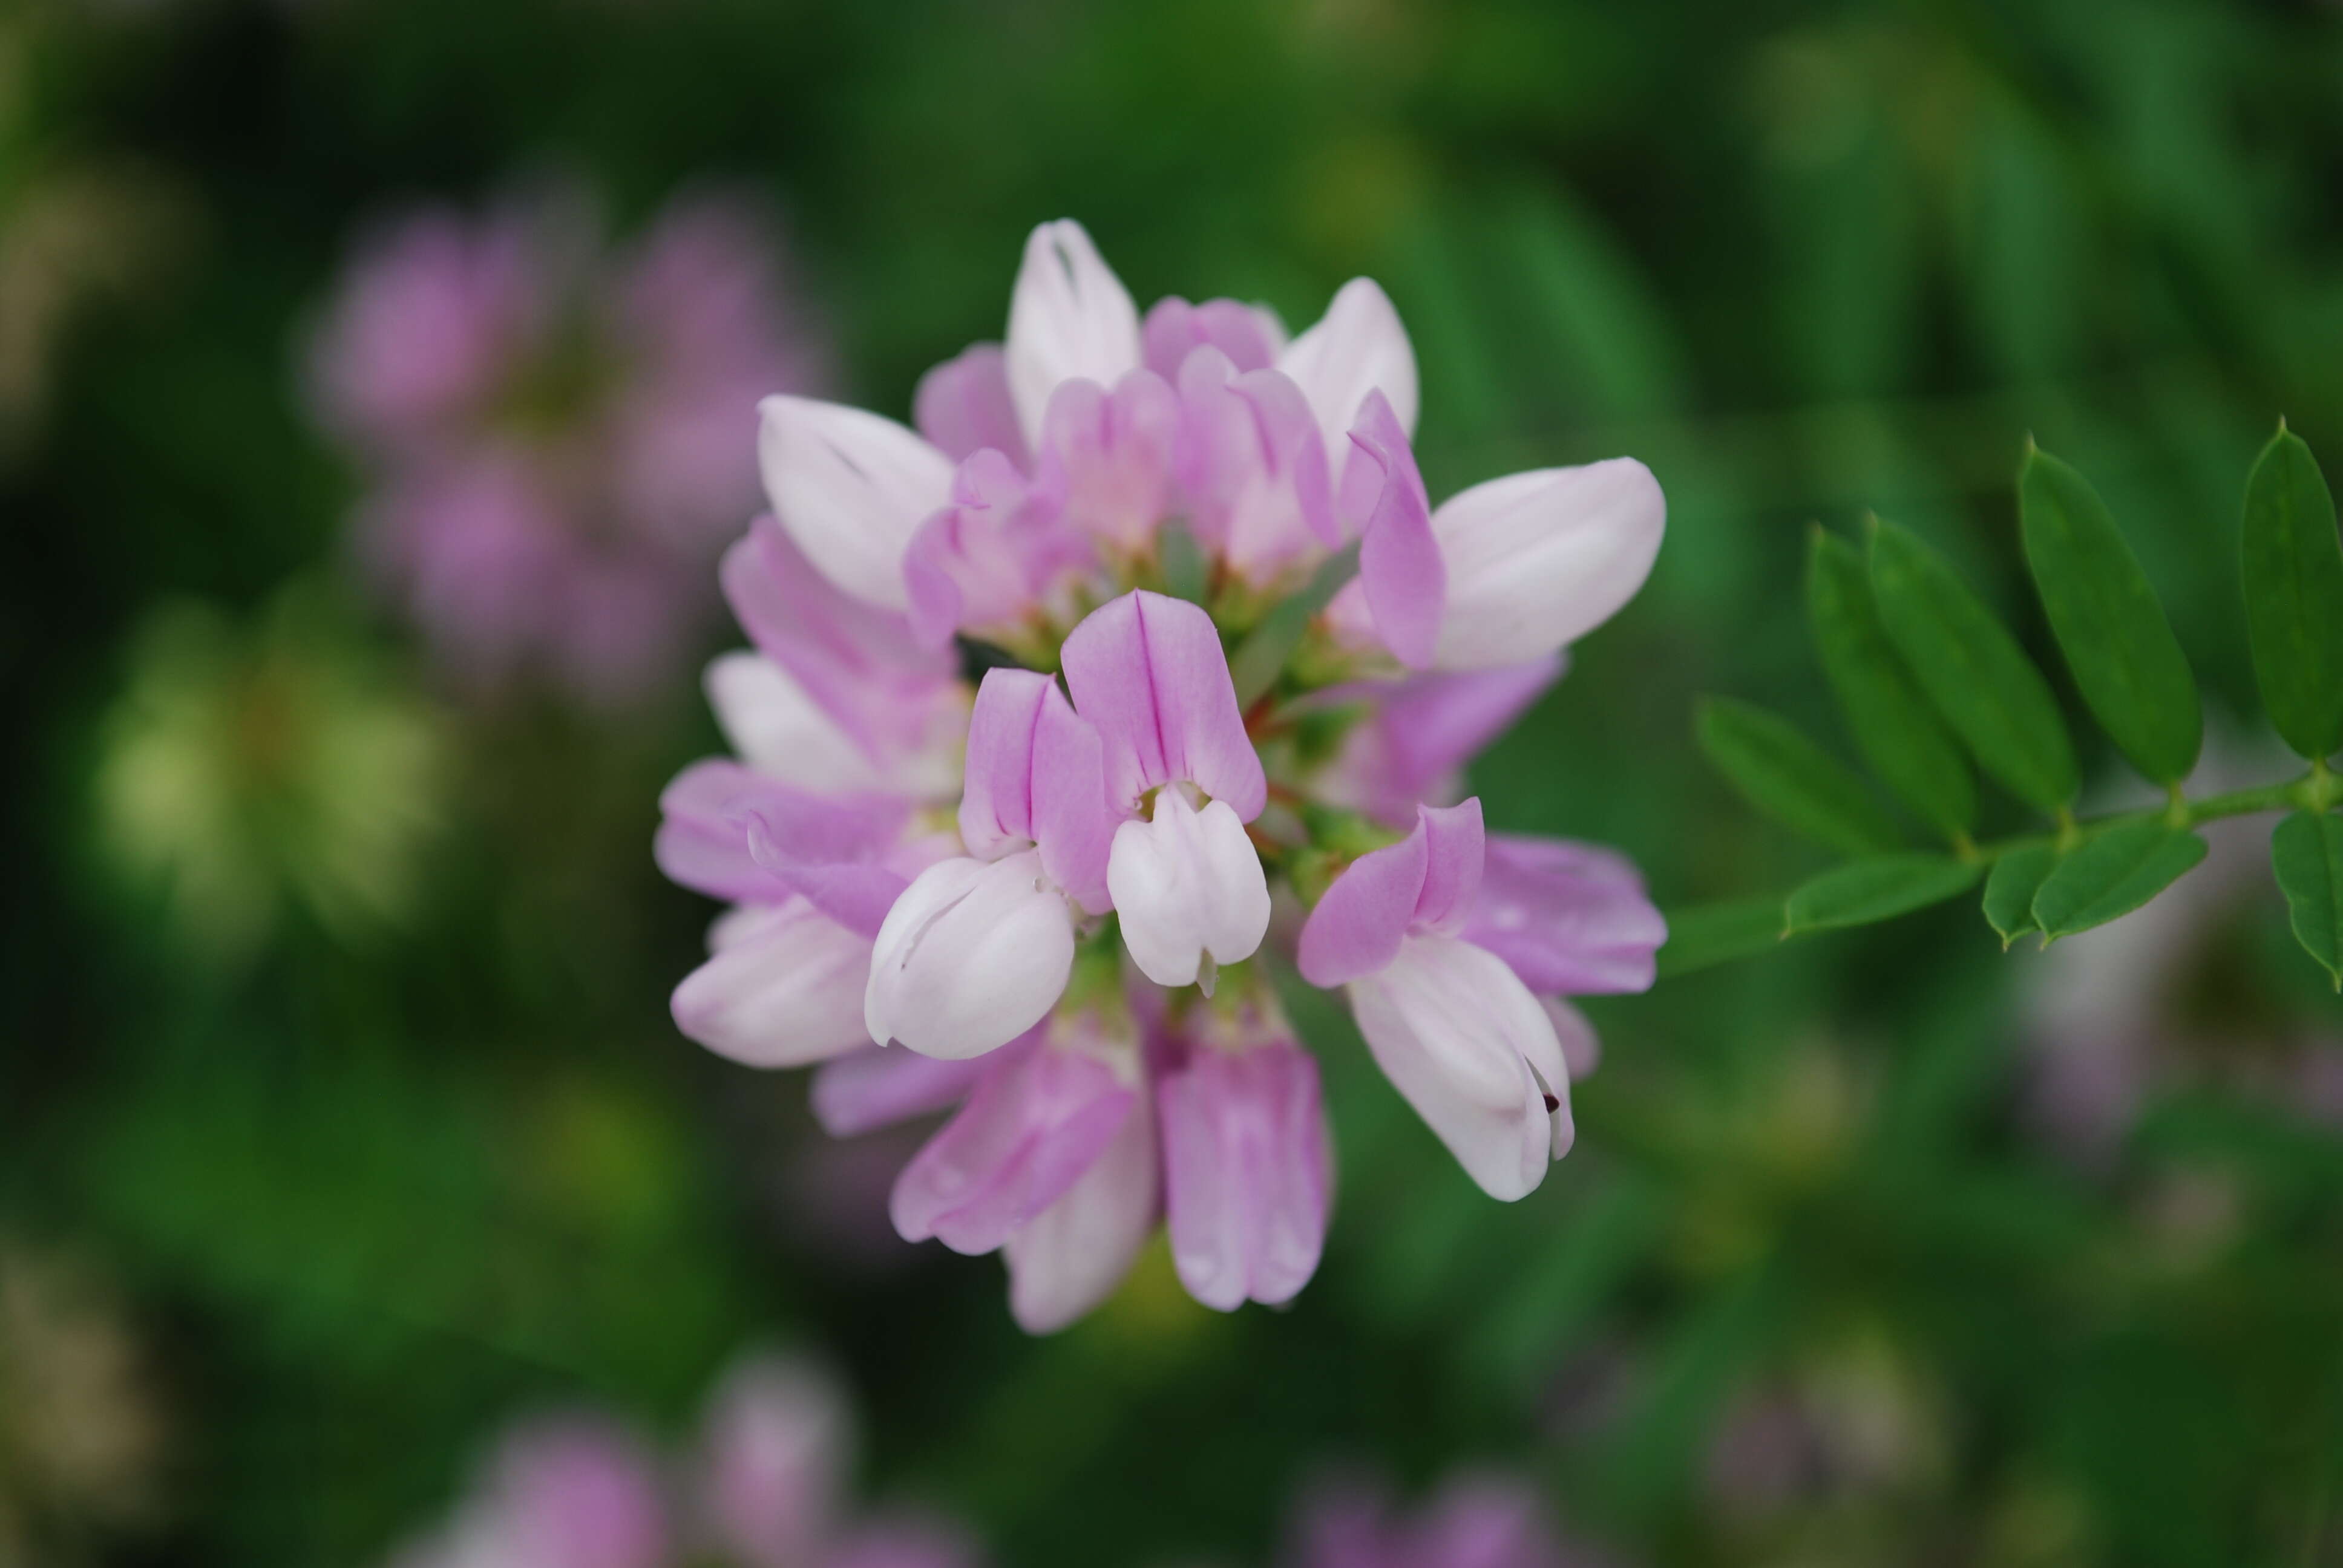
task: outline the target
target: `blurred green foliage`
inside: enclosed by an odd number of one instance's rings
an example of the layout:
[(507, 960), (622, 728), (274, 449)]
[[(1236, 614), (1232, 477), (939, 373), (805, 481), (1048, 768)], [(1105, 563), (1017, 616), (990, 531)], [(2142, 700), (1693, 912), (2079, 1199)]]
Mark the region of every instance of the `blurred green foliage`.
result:
[[(2024, 579), (2009, 481), (2028, 432), (2087, 472), (2123, 525), (2207, 695), (2216, 750), (2264, 751), (2236, 590), (2241, 475), (2280, 412), (2320, 451), (2343, 448), (2343, 12), (2303, 0), (1926, 0), (1612, 5), (1590, 0), (926, 0), (850, 7), (744, 0), (23, 0), (0, 21), (0, 351), (23, 331), (25, 256), (71, 285), (135, 242), (137, 289), (41, 307), (38, 410), (0, 457), (0, 695), (7, 709), (0, 956), (0, 1223), (98, 1252), (125, 1286), (173, 1432), (163, 1523), (83, 1544), (123, 1563), (364, 1563), (445, 1500), (498, 1419), (535, 1402), (590, 1396), (669, 1422), (745, 1340), (830, 1347), (865, 1394), (876, 1477), (961, 1509), (1009, 1564), (1265, 1559), (1291, 1488), (1330, 1459), (1368, 1460), (1415, 1483), (1478, 1459), (1540, 1475), (1580, 1529), (1649, 1563), (2343, 1563), (2343, 1130), (2254, 1066), (2280, 1048), (2343, 1054), (2343, 1007), (2298, 958), (2266, 874), (2156, 992), (2190, 1066), (2154, 1074), (2111, 1147), (2032, 1115), (2043, 962), (2012, 960), (1964, 905), (1598, 1005), (1606, 1061), (1578, 1095), (1578, 1151), (1520, 1206), (1483, 1199), (1387, 1087), (1324, 998), (1290, 998), (1323, 1061), (1342, 1181), (1325, 1268), (1292, 1310), (1217, 1318), (1187, 1302), (1160, 1258), (1097, 1318), (1043, 1342), (1008, 1325), (995, 1264), (872, 1244), (878, 1190), (820, 1184), (799, 1082), (728, 1067), (677, 1038), (663, 1012), (709, 911), (655, 878), (646, 854), (659, 783), (715, 736), (691, 689), (630, 719), (438, 701), (398, 629), (345, 605), (303, 670), (430, 715), (434, 832), (395, 836), (397, 919), (350, 923), (297, 888), (308, 859), (256, 852), (272, 916), (237, 964), (216, 962), (120, 857), (105, 781), (143, 682), (202, 674), (138, 629), (191, 598), (213, 643), (263, 648), (285, 582), (336, 568), (353, 484), (302, 415), (292, 357), (358, 224), (402, 199), (481, 196), (540, 168), (582, 173), (628, 218), (699, 178), (753, 181), (786, 212), (860, 400), (900, 412), (921, 368), (1000, 325), (1022, 235), (1038, 219), (1080, 216), (1137, 294), (1263, 297), (1298, 325), (1353, 273), (1378, 276), (1406, 317), (1423, 368), (1423, 465), (1435, 496), (1509, 468), (1636, 454), (1666, 487), (1671, 535), (1652, 585), (1475, 776), (1493, 824), (1618, 843), (1672, 905), (1794, 884), (1820, 855), (1749, 820), (1694, 752), (1692, 695), (1726, 689), (1834, 733), (1796, 601), (1808, 523), (1891, 514), (1946, 554), (2046, 668), (2059, 668)], [(148, 226), (35, 249), (65, 174)], [(1734, 1461), (1755, 1409), (1792, 1411), (1806, 1461), (1754, 1487)], [(397, 818), (426, 809), (391, 769), (349, 786)]]

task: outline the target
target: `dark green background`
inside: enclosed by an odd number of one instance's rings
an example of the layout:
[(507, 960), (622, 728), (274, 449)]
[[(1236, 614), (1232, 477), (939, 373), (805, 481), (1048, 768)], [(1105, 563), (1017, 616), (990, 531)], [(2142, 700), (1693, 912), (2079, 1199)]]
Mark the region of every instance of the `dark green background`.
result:
[[(779, 205), (857, 399), (900, 415), (923, 367), (1001, 327), (1022, 235), (1040, 219), (1078, 216), (1136, 294), (1263, 297), (1300, 326), (1347, 276), (1375, 275), (1403, 312), (1423, 367), (1423, 462), (1434, 496), (1512, 468), (1634, 453), (1666, 487), (1670, 536), (1650, 586), (1475, 775), (1493, 825), (1604, 839), (1632, 851), (1667, 905), (1785, 887), (1820, 862), (1739, 807), (1693, 751), (1692, 699), (1718, 689), (1779, 707), (1846, 755), (1795, 606), (1808, 520), (1847, 530), (1871, 507), (1927, 537), (2056, 668), (2018, 556), (2012, 478), (2027, 432), (2089, 474), (2131, 537), (2225, 732), (2264, 749), (2237, 598), (2235, 543), (2244, 473), (2280, 412), (2334, 467), (2343, 461), (2343, 12), (2327, 5), (2124, 0), (1548, 4), (1427, 0), (814, 5), (730, 0), (177, 0), (146, 7), (18, 0), (0, 224), (45, 170), (101, 166), (151, 184), (174, 214), (136, 285), (79, 311), (49, 362), (49, 406), (0, 467), (0, 699), (7, 707), (0, 951), (0, 1231), (95, 1259), (123, 1288), (173, 1430), (166, 1523), (90, 1553), (123, 1563), (362, 1563), (439, 1508), (504, 1414), (588, 1397), (679, 1432), (715, 1369), (752, 1340), (822, 1348), (867, 1400), (870, 1483), (948, 1503), (1014, 1565), (1267, 1559), (1292, 1487), (1332, 1460), (1368, 1462), (1413, 1488), (1473, 1461), (1540, 1476), (1575, 1527), (1646, 1562), (2310, 1563), (2343, 1561), (2327, 1500), (2343, 1486), (2343, 1136), (2206, 1060), (2163, 1081), (2121, 1151), (2087, 1162), (2024, 1122), (2019, 969), (1966, 905), (1595, 1005), (1607, 1060), (1578, 1096), (1579, 1148), (1529, 1201), (1500, 1207), (1473, 1190), (1323, 1004), (1300, 1008), (1324, 1064), (1342, 1182), (1324, 1268), (1292, 1309), (1217, 1317), (1184, 1302), (1160, 1255), (1096, 1318), (1043, 1342), (1008, 1323), (998, 1265), (924, 1250), (895, 1270), (846, 1267), (789, 1219), (784, 1174), (808, 1137), (799, 1076), (753, 1076), (683, 1042), (664, 1014), (709, 911), (657, 878), (645, 853), (663, 778), (716, 740), (694, 689), (623, 722), (539, 704), (453, 722), (460, 756), (414, 918), (362, 940), (292, 916), (248, 966), (204, 964), (99, 852), (89, 781), (140, 618), (183, 595), (254, 616), (288, 576), (332, 565), (356, 480), (301, 416), (293, 349), (363, 219), (417, 197), (485, 199), (536, 170), (581, 173), (628, 225), (692, 180), (749, 181)], [(1704, 1480), (1709, 1436), (1737, 1396), (1825, 1368), (1895, 1407), (1930, 1458), (1832, 1480), (1762, 1518), (1720, 1507)], [(2174, 1024), (2230, 1049), (2343, 1021), (2267, 899), (2229, 914)], [(2174, 1242), (2158, 1195), (2187, 1180), (2231, 1194), (2228, 1225), (2194, 1251)], [(419, 665), (397, 626), (354, 608), (349, 635), (396, 669)], [(2121, 763), (2084, 725), (2088, 777)]]

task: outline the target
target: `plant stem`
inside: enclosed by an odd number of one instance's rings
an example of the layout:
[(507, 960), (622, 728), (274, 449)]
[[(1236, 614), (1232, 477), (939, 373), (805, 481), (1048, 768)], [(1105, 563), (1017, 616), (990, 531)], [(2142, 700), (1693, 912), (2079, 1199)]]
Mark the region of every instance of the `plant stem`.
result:
[(2319, 763), (2308, 773), (2288, 781), (2221, 793), (2190, 802), (2176, 789), (2168, 805), (2144, 808), (2078, 821), (2064, 814), (2057, 831), (2014, 837), (1975, 845), (1960, 856), (1987, 865), (2014, 851), (2045, 845), (2069, 849), (2118, 825), (2162, 817), (2177, 829), (2225, 818), (2283, 809), (2324, 809), (2331, 800), (2332, 775)]

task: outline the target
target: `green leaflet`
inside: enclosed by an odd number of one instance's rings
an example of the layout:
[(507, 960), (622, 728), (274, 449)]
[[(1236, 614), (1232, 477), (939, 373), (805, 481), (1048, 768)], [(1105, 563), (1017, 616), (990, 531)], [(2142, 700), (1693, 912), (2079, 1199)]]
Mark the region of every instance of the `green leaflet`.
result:
[(2336, 990), (2343, 993), (2343, 820), (2330, 814), (2298, 812), (2282, 820), (2272, 836), (2272, 854), (2277, 880), (2288, 901), (2293, 931), (2303, 947), (2334, 979)]
[(2078, 470), (2029, 443), (2019, 477), (2021, 528), (2026, 558), (2056, 640), (2087, 704), (2104, 729), (2139, 770), (2156, 782), (2169, 784), (2186, 777), (2196, 763), (2203, 739), (2201, 709), (2193, 675), (2150, 583), (2104, 502)]
[(1164, 593), (1202, 606), (1207, 601), (1211, 566), (1195, 538), (1184, 521), (1176, 520), (1161, 527), (1157, 536), (1158, 559)]
[(2282, 426), (2258, 459), (2247, 482), (2242, 528), (2241, 575), (2253, 661), (2259, 688), (2277, 729), (2293, 749), (2306, 758), (2322, 759), (2343, 746), (2343, 543), (2338, 542), (2335, 502), (2310, 448)]
[(1359, 548), (1354, 543), (1323, 560), (1302, 590), (1276, 605), (1234, 649), (1230, 658), (1231, 675), (1241, 709), (1247, 709), (1273, 686), (1295, 648), (1299, 646), (1312, 621), (1358, 571)]
[(1664, 911), (1669, 938), (1656, 956), (1658, 977), (1673, 977), (1769, 950), (1778, 944), (1785, 934), (1783, 903), (1777, 896), (1713, 902)]
[(2024, 932), (2037, 929), (2032, 907), (2040, 886), (2057, 862), (2057, 850), (2046, 845), (2016, 850), (1998, 859), (1988, 877), (1983, 898), (1983, 912), (1989, 924), (2001, 938), (2006, 950)]
[(2033, 900), (2033, 920), (2049, 941), (2108, 922), (2146, 904), (2204, 859), (2207, 846), (2199, 835), (2156, 818), (2123, 823), (2090, 839), (2066, 855), (2043, 881)]
[(1875, 518), (1870, 544), (1870, 577), (1884, 628), (1922, 688), (1986, 770), (2021, 799), (2048, 813), (2065, 808), (2078, 787), (2077, 766), (2070, 739), (2047, 683), (2014, 638), (1959, 578), (1945, 559), (1909, 531)]
[(1904, 853), (1855, 861), (1819, 875), (1793, 891), (1785, 905), (1785, 934), (1793, 935), (1883, 921), (1952, 898), (1975, 884), (1980, 871), (1976, 864), (1937, 855)]
[(1815, 842), (1853, 856), (1895, 849), (1899, 837), (1858, 776), (1825, 752), (1792, 724), (1764, 708), (1725, 698), (1703, 698), (1696, 709), (1695, 736), (1709, 761), (1759, 810)]
[(1963, 836), (1974, 827), (1977, 804), (1972, 770), (1964, 751), (1908, 674), (1880, 624), (1865, 561), (1860, 550), (1817, 527), (1811, 532), (1805, 586), (1810, 627), (1817, 652), (1854, 740), (1871, 768), (1914, 812), (1949, 839)]

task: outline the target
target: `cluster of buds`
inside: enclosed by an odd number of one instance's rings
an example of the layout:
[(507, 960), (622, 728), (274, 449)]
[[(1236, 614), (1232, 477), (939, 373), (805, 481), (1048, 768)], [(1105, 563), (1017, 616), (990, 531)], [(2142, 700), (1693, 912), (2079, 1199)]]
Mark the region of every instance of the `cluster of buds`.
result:
[(1368, 279), (1346, 284), (1318, 324), (1290, 340), (1269, 312), (1232, 301), (1162, 300), (1143, 317), (1076, 223), (1037, 229), (1015, 284), (1005, 345), (977, 345), (922, 379), (912, 429), (867, 411), (781, 396), (764, 402), (759, 454), (771, 508), (723, 561), (722, 587), (756, 648), (718, 658), (707, 691), (739, 758), (693, 765), (666, 792), (657, 855), (671, 879), (732, 904), (673, 1005), (687, 1035), (759, 1067), (817, 1064), (815, 1111), (837, 1135), (959, 1107), (897, 1181), (891, 1212), (903, 1235), (1006, 1256), (1017, 1320), (1041, 1332), (1075, 1320), (1110, 1293), (1161, 1220), (1185, 1288), (1213, 1308), (1290, 1300), (1317, 1267), (1330, 1208), (1331, 1166), (1316, 1063), (1287, 1024), (1262, 959), (1283, 953), (1310, 984), (1344, 989), (1376, 1061), (1480, 1185), (1501, 1200), (1524, 1196), (1570, 1144), (1569, 1079), (1593, 1064), (1594, 1035), (1564, 997), (1644, 989), (1665, 929), (1624, 859), (1584, 844), (1486, 834), (1477, 799), (1455, 802), (1462, 767), (1562, 674), (1564, 648), (1633, 597), (1658, 551), (1664, 504), (1650, 472), (1631, 458), (1508, 476), (1431, 507), (1410, 444), (1418, 399), (1413, 353), (1388, 297)]

